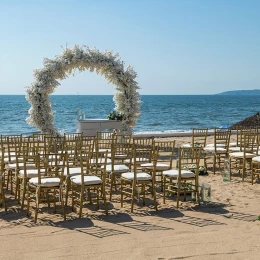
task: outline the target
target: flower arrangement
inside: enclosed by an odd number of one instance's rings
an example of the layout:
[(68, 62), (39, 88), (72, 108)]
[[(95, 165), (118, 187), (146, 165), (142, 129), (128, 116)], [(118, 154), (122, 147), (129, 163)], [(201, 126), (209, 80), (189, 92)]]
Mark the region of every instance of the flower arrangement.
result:
[(97, 73), (104, 76), (108, 82), (114, 84), (116, 87), (116, 92), (114, 93), (115, 111), (122, 115), (123, 115), (123, 133), (132, 133), (132, 128), (136, 123), (140, 115), (140, 96), (137, 91), (139, 88), (135, 79), (137, 75), (131, 66), (124, 68), (124, 62), (120, 61), (118, 54), (114, 54), (110, 51), (99, 52), (97, 49), (90, 49), (86, 46), (80, 47), (76, 44), (71, 48), (65, 48), (61, 54), (53, 59), (54, 60), (44, 58), (44, 67), (34, 71), (35, 81), (31, 85), (27, 87), (27, 92), (26, 99), (30, 102), (31, 106), (28, 112), (31, 115), (25, 120), (30, 124), (38, 129), (43, 133), (50, 133), (55, 135), (59, 135), (59, 132), (54, 123), (53, 113), (49, 96), (60, 83), (57, 81), (65, 79), (77, 69), (81, 72), (87, 69), (93, 72), (95, 69)]
[(112, 120), (122, 121), (125, 120), (125, 115), (121, 113), (114, 111), (112, 111), (112, 113), (111, 111), (107, 117), (107, 119)]

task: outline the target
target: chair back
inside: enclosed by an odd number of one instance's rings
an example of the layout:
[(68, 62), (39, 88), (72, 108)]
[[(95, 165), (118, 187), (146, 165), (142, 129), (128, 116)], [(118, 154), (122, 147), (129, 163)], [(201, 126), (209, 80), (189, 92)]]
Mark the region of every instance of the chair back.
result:
[[(154, 172), (156, 171), (156, 167), (158, 156), (159, 150), (157, 149), (140, 149), (139, 146), (132, 145), (132, 155), (131, 162), (133, 166), (134, 177), (134, 181), (136, 184), (136, 176), (138, 172), (143, 172), (143, 167), (140, 167), (140, 164), (149, 162), (153, 164), (153, 170), (150, 172)], [(154, 173), (153, 176), (155, 177)]]
[(101, 178), (104, 183), (105, 183), (106, 173), (106, 169), (108, 157), (108, 151), (104, 152), (100, 152), (94, 151), (91, 154), (90, 152), (89, 161), (89, 169), (88, 173), (94, 174), (95, 175)]
[(192, 145), (193, 147), (200, 146), (204, 147), (206, 146), (206, 142), (208, 133), (208, 128), (204, 128), (198, 129), (193, 128), (192, 131)]
[(230, 140), (231, 130), (229, 129), (223, 129), (215, 128), (214, 131), (214, 143), (215, 153), (220, 144), (223, 148), (228, 149)]
[(20, 136), (8, 136), (7, 139), (7, 151), (8, 161), (11, 163), (13, 160), (15, 164), (15, 159), (14, 160), (11, 158), (15, 158), (17, 151), (18, 153), (22, 146), (22, 135), (18, 135)]
[(114, 139), (115, 133), (113, 132), (107, 132), (97, 131), (96, 134), (96, 138), (99, 139)]
[(108, 156), (112, 157), (111, 158), (111, 165), (112, 173), (114, 170), (114, 165), (122, 165), (124, 160), (129, 159), (131, 158), (132, 146), (132, 144), (118, 142), (115, 140), (112, 145), (111, 152)]
[(154, 141), (154, 137), (134, 137), (133, 139), (133, 143), (135, 147), (135, 149), (141, 149), (139, 150), (148, 149), (152, 149)]
[(97, 152), (104, 152), (106, 151), (111, 152), (111, 148), (113, 144), (113, 142), (116, 140), (113, 138), (96, 138), (95, 141), (94, 146), (94, 150)]
[(250, 134), (244, 134), (243, 137), (243, 142), (242, 151), (244, 152), (244, 156), (246, 156), (246, 153), (254, 153), (255, 151), (256, 146), (257, 142), (257, 138), (256, 134), (252, 133), (248, 133)]
[(165, 163), (169, 165), (169, 169), (173, 168), (172, 167), (173, 160), (175, 149), (175, 141), (154, 141), (154, 149), (157, 150), (158, 150), (158, 157), (157, 161), (158, 163), (161, 162)]
[[(5, 171), (5, 167), (4, 156), (2, 155), (0, 157), (0, 182), (4, 180), (2, 179), (4, 175)], [(5, 153), (5, 149), (7, 148), (3, 147), (2, 150), (2, 154), (3, 154)]]
[(116, 133), (115, 138), (118, 143), (121, 143), (132, 144), (133, 140), (132, 139), (132, 135), (130, 134), (117, 134)]
[[(4, 156), (2, 156), (4, 155), (0, 156), (0, 203), (2, 204), (4, 200), (5, 203), (5, 198), (3, 186), (4, 186), (4, 179), (5, 169)], [(5, 147), (3, 147), (1, 151), (2, 151), (2, 154), (6, 153), (5, 152)]]
[(56, 177), (60, 178), (60, 184), (62, 184), (64, 177), (64, 169), (66, 165), (67, 159), (67, 154), (68, 153), (65, 152), (61, 153), (51, 153), (42, 155), (38, 154), (37, 157), (38, 178), (38, 184), (41, 184), (41, 179), (43, 175), (42, 173), (43, 171), (45, 172), (44, 176), (52, 177)]
[(179, 176), (181, 176), (181, 170), (190, 170), (194, 171), (197, 176), (199, 167), (201, 152), (202, 148), (200, 147), (190, 147), (192, 148), (185, 147), (179, 147), (178, 150), (178, 162)]

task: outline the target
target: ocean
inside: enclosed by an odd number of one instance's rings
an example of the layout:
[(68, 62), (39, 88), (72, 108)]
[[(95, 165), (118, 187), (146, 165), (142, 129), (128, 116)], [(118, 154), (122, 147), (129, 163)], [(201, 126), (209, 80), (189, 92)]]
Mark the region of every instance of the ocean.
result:
[[(170, 133), (178, 131), (187, 131), (193, 128), (203, 128), (207, 127), (212, 130), (215, 127), (230, 126), (260, 111), (259, 96), (209, 95), (144, 95), (140, 97), (142, 102), (141, 109), (141, 115), (139, 120), (133, 130), (134, 133)], [(79, 108), (86, 113), (86, 119), (103, 118), (107, 118), (107, 116), (114, 108), (113, 95), (51, 95), (51, 99), (55, 113), (55, 121), (57, 126), (60, 131), (68, 133), (72, 133), (76, 132), (76, 117), (77, 109)], [(25, 120), (29, 116), (28, 112), (30, 105), (23, 95), (0, 95), (0, 134), (30, 134), (39, 130), (29, 125)]]

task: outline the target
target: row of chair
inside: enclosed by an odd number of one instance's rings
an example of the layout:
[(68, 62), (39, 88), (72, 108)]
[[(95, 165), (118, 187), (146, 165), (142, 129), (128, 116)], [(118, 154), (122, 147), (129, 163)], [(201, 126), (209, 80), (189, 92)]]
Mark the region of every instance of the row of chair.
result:
[[(84, 138), (80, 135), (73, 135), (61, 137), (43, 136), (45, 135), (34, 136), (32, 141), (21, 136), (17, 137), (7, 137), (7, 142), (1, 136), (1, 151), (3, 180), (7, 188), (14, 183), (14, 192), (23, 209), (25, 201), (27, 201), (27, 211), (29, 215), (31, 202), (34, 201), (36, 205), (35, 216), (36, 222), (40, 203), (53, 203), (55, 212), (57, 198), (61, 203), (63, 214), (65, 219), (65, 212), (64, 208), (68, 203), (68, 198), (71, 197), (73, 210), (77, 200), (80, 205), (79, 215), (81, 216), (84, 199), (87, 193), (88, 200), (92, 200), (94, 191), (97, 201), (98, 205), (101, 197), (107, 213), (106, 200), (106, 194), (109, 186), (110, 200), (114, 191), (120, 186), (121, 200), (122, 207), (125, 196), (131, 196), (131, 210), (133, 211), (134, 200), (136, 196), (144, 201), (149, 190), (154, 201), (155, 208), (157, 209), (156, 190), (158, 186), (164, 193), (164, 203), (167, 193), (177, 193), (177, 207), (179, 203), (181, 190), (194, 189), (197, 193), (199, 202), (198, 187), (198, 170), (201, 148), (180, 148), (178, 156), (179, 168), (175, 170), (172, 164), (175, 149), (174, 142), (157, 142), (152, 138), (133, 138), (129, 136), (117, 135), (105, 136), (99, 132), (95, 138)], [(4, 152), (7, 147), (8, 152)]]

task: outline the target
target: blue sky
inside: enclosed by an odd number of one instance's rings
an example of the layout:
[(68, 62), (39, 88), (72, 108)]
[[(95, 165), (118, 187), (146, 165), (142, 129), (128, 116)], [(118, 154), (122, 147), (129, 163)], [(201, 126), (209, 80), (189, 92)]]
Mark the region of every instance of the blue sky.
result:
[[(101, 51), (107, 49), (118, 53), (124, 62), (133, 66), (138, 75), (136, 80), (140, 87), (140, 94), (213, 94), (229, 90), (242, 89), (260, 89), (260, 1), (256, 0), (129, 0), (50, 0), (46, 1), (28, 0), (0, 0), (0, 47), (1, 51), (0, 68), (0, 94), (25, 94), (25, 87), (33, 82), (33, 70), (43, 67), (43, 58), (53, 58), (62, 52), (61, 46), (86, 45), (91, 48), (95, 47)], [(54, 94), (114, 94), (114, 86), (107, 83), (102, 76), (86, 71), (62, 81)]]

